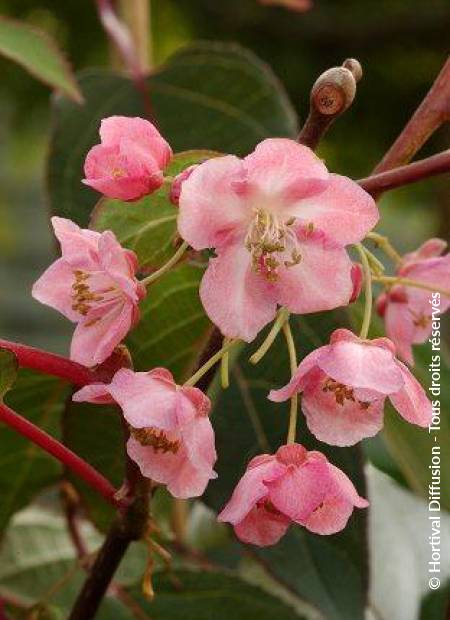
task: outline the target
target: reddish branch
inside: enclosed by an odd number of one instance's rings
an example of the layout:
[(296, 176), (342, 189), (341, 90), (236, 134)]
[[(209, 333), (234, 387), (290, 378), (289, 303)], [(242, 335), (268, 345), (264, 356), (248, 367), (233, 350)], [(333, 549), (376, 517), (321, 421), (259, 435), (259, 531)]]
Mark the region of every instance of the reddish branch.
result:
[(123, 503), (115, 498), (116, 490), (109, 481), (90, 465), (73, 452), (58, 441), (26, 419), (14, 411), (5, 404), (0, 401), (0, 420), (36, 445), (40, 447), (49, 454), (54, 457), (69, 469), (77, 476), (82, 479), (92, 488), (105, 498), (104, 499), (117, 508), (123, 508)]
[(430, 157), (416, 162), (374, 175), (357, 181), (359, 185), (371, 194), (376, 195), (388, 190), (422, 180), (429, 177), (448, 172), (450, 172), (450, 149)]
[(108, 380), (105, 372), (101, 371), (93, 371), (62, 356), (54, 354), (29, 346), (0, 339), (0, 348), (6, 349), (13, 352), (16, 356), (20, 367), (26, 368), (34, 370), (63, 379), (77, 386), (82, 386), (93, 383)]
[(445, 122), (450, 120), (450, 59), (448, 59), (442, 69), (431, 88), (397, 139), (378, 165), (374, 169), (373, 173), (379, 173), (393, 168), (408, 162), (436, 130)]

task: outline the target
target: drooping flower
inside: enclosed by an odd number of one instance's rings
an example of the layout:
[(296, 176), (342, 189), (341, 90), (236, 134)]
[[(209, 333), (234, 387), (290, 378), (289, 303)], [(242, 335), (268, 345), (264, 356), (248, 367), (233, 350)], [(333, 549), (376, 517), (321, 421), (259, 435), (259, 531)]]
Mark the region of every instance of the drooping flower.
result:
[(303, 392), (302, 407), (310, 431), (320, 440), (332, 445), (345, 446), (353, 445), (362, 439), (376, 435), (382, 429), (385, 398), (389, 397), (392, 404), (404, 419), (419, 426), (426, 427), (431, 423), (432, 407), (423, 388), (404, 364), (395, 358), (395, 347), (389, 339), (362, 340), (346, 329), (337, 329), (332, 335), (329, 344), (314, 351), (303, 359), (291, 380), (285, 387), (270, 392), (269, 399), (276, 402), (286, 401), (295, 393)]
[(53, 217), (51, 221), (57, 238), (61, 246), (62, 256), (49, 267), (33, 286), (32, 295), (37, 300), (56, 309), (77, 325), (72, 339), (71, 350), (71, 359), (87, 366), (93, 366), (105, 361), (139, 319), (138, 303), (145, 295), (145, 289), (134, 276), (138, 266), (136, 255), (132, 252), (121, 247), (113, 233), (109, 231), (101, 233), (80, 228), (68, 219)]
[[(410, 365), (414, 364), (412, 345), (423, 343), (429, 338), (432, 330), (432, 317), (433, 305), (435, 310), (435, 315), (444, 313), (450, 306), (450, 297), (442, 295), (432, 304), (432, 291), (401, 285), (393, 285), (389, 290), (380, 295), (377, 300), (377, 309), (379, 314), (384, 317), (386, 333), (396, 346), (399, 357)], [(441, 289), (450, 290), (450, 254), (442, 255), (447, 246), (445, 241), (435, 238), (427, 241), (415, 251), (405, 255), (396, 273), (398, 277), (411, 279)]]
[(249, 464), (245, 473), (236, 487), (230, 500), (218, 517), (219, 521), (228, 522), (234, 526), (235, 533), (241, 541), (261, 546), (274, 545), (284, 535), (291, 523), (296, 523), (305, 527), (312, 532), (323, 535), (336, 533), (344, 528), (355, 507), (364, 508), (368, 506), (368, 502), (359, 496), (351, 481), (341, 470), (331, 464), (321, 452), (309, 451), (299, 444), (295, 443), (280, 447), (275, 455), (265, 454), (255, 457)]
[(134, 118), (119, 116), (112, 116), (101, 121), (100, 132), (101, 143), (91, 148), (86, 157), (84, 168), (85, 176), (84, 183), (108, 197), (126, 201), (136, 200), (158, 189), (163, 184), (163, 172), (172, 157), (172, 151), (170, 147), (151, 122), (138, 117)]
[(210, 399), (196, 387), (177, 386), (170, 372), (162, 367), (148, 372), (134, 372), (128, 369), (120, 369), (114, 376), (110, 384), (92, 384), (81, 389), (72, 398), (78, 402), (108, 403), (115, 402), (121, 407), (124, 417), (130, 428), (130, 435), (127, 445), (127, 452), (131, 459), (136, 462), (144, 476), (158, 483), (166, 485), (170, 493), (177, 498), (199, 497), (204, 491), (209, 480), (216, 477), (213, 467), (216, 460), (213, 429), (208, 416), (210, 409)]
[(317, 312), (348, 304), (353, 292), (352, 265), (345, 249), (346, 245), (360, 241), (378, 220), (378, 210), (372, 198), (350, 179), (329, 173), (320, 159), (308, 148), (288, 139), (268, 139), (259, 144), (254, 152), (243, 159), (232, 156), (213, 158), (199, 165), (182, 184), (179, 206), (178, 228), (181, 236), (196, 250), (214, 248), (217, 256), (211, 259), (200, 288), (201, 299), (208, 315), (227, 337), (251, 341), (264, 326), (275, 318), (278, 303), (294, 313)]

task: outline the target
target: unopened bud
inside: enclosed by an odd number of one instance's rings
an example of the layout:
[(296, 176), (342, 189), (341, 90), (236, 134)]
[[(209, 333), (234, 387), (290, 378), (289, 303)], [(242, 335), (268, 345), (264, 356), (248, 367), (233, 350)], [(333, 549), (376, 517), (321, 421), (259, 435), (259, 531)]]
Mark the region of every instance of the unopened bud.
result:
[(190, 176), (195, 168), (197, 168), (198, 164), (195, 164), (190, 166), (177, 175), (172, 183), (169, 196), (170, 200), (175, 206), (179, 206), (179, 200), (181, 193), (182, 185)]

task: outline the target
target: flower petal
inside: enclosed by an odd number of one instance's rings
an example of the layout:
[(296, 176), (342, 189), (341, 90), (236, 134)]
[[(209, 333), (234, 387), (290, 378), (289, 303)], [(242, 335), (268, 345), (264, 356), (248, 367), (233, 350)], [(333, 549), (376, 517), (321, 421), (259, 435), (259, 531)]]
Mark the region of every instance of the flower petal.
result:
[(207, 270), (202, 280), (200, 288), (200, 296), (204, 307), (209, 317), (220, 329), (223, 334), (230, 338), (239, 338), (248, 342), (252, 341), (263, 327), (275, 318), (276, 312), (276, 303), (274, 299), (272, 286), (259, 274), (252, 270), (250, 254), (242, 244), (236, 244), (220, 249), (217, 258), (211, 259)]
[(398, 367), (403, 376), (404, 386), (401, 390), (389, 397), (393, 405), (402, 417), (409, 422), (422, 427), (428, 427), (432, 419), (432, 406), (423, 388), (417, 380), (403, 363), (397, 361)]
[(127, 335), (135, 321), (135, 308), (133, 304), (113, 301), (107, 306), (100, 306), (89, 311), (88, 315), (78, 324), (73, 335), (71, 346), (71, 359), (87, 366), (93, 366), (101, 363), (110, 356), (114, 349)]
[(320, 504), (324, 499), (330, 488), (331, 483), (326, 461), (310, 461), (300, 466), (291, 465), (286, 470), (284, 474), (266, 483), (269, 489), (269, 499), (276, 509), (293, 520), (302, 520), (307, 518)]
[(198, 250), (214, 247), (220, 247), (228, 239), (230, 234), (240, 233), (244, 235), (248, 224), (252, 216), (250, 207), (235, 189), (234, 184), (241, 181), (245, 178), (245, 169), (243, 163), (238, 157), (230, 156), (213, 158), (196, 167), (188, 178), (183, 182), (179, 202), (178, 230), (181, 236), (193, 247)]
[(98, 404), (111, 404), (115, 402), (114, 398), (111, 396), (108, 385), (102, 384), (91, 384), (82, 388), (72, 395), (72, 400), (75, 402), (86, 402)]
[(294, 313), (302, 314), (328, 310), (347, 305), (352, 295), (353, 287), (351, 274), (352, 268), (352, 263), (345, 250), (335, 245), (330, 245), (323, 236), (314, 234), (302, 240), (299, 247), (301, 256), (300, 264), (290, 267), (280, 267), (278, 281), (274, 284), (278, 303)]
[(320, 379), (321, 372), (317, 365), (317, 359), (329, 348), (326, 346), (313, 351), (302, 360), (295, 373), (287, 385), (277, 390), (272, 390), (269, 392), (268, 399), (274, 402), (282, 402), (291, 398), (293, 394), (301, 392), (311, 383), (315, 386)]
[(276, 544), (286, 532), (290, 524), (290, 520), (284, 516), (268, 510), (263, 506), (254, 506), (244, 519), (234, 526), (234, 530), (236, 535), (242, 542), (262, 546), (268, 546)]
[(365, 341), (353, 342), (341, 340), (330, 346), (328, 354), (320, 357), (318, 364), (327, 375), (337, 381), (347, 386), (372, 390), (386, 395), (397, 392), (403, 386), (403, 377), (395, 362), (392, 352), (380, 346), (373, 345)]
[(114, 376), (110, 388), (111, 394), (122, 409), (126, 421), (134, 428), (154, 427), (164, 430), (173, 430), (178, 427), (177, 408), (178, 396), (175, 383), (170, 384), (167, 379), (160, 380), (158, 375), (152, 377), (152, 373), (137, 372), (127, 369), (120, 369)]
[(307, 388), (304, 392), (301, 405), (309, 429), (314, 436), (321, 441), (331, 445), (344, 446), (351, 446), (365, 438), (375, 436), (383, 428), (383, 420), (384, 398), (370, 403), (369, 407), (363, 406), (359, 401), (344, 400), (343, 404), (337, 403), (334, 393), (322, 389), (323, 383), (312, 389)]
[(32, 290), (32, 297), (41, 303), (56, 309), (71, 321), (76, 322), (80, 319), (80, 314), (72, 308), (73, 302), (72, 295), (73, 291), (71, 287), (74, 280), (74, 271), (70, 264), (63, 259), (58, 259), (48, 268), (34, 284)]
[(311, 149), (290, 139), (282, 138), (270, 138), (259, 143), (254, 151), (244, 159), (247, 172), (247, 192), (252, 201), (263, 207), (265, 203), (276, 204), (282, 211), (296, 200), (323, 191), (329, 182), (329, 175), (325, 165), (314, 153)]
[(234, 490), (232, 497), (218, 516), (218, 520), (228, 522), (234, 525), (242, 521), (256, 504), (260, 500), (268, 496), (268, 492), (267, 483), (284, 474), (286, 467), (279, 463), (273, 456), (270, 461), (268, 460), (247, 470), (238, 483)]
[(394, 342), (397, 351), (397, 355), (406, 362), (412, 365), (414, 361), (412, 349), (412, 343), (414, 339), (414, 329), (413, 316), (410, 311), (408, 303), (388, 300), (384, 312), (385, 327), (387, 336)]
[(343, 245), (360, 242), (375, 225), (379, 218), (379, 212), (374, 199), (356, 183), (347, 177), (331, 174), (329, 182), (325, 190), (318, 194), (299, 201), (291, 208), (290, 213), (305, 222), (312, 222), (316, 228), (326, 233), (330, 238)]

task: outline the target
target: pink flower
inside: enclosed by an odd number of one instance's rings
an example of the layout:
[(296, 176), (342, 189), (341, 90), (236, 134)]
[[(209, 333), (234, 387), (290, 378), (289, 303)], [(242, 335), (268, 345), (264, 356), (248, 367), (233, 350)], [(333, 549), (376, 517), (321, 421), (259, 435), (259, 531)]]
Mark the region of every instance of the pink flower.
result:
[(320, 159), (308, 148), (288, 139), (268, 139), (259, 144), (254, 152), (242, 160), (234, 156), (213, 158), (199, 165), (183, 183), (179, 203), (178, 227), (181, 236), (195, 249), (215, 248), (217, 257), (211, 259), (201, 284), (200, 295), (207, 314), (227, 337), (251, 341), (264, 326), (274, 319), (278, 304), (295, 313), (317, 312), (348, 304), (353, 292), (352, 264), (345, 250), (346, 245), (360, 241), (378, 220), (378, 210), (372, 198), (355, 183), (346, 177), (330, 174)]
[(330, 344), (319, 348), (304, 358), (288, 385), (278, 390), (271, 390), (269, 400), (280, 402), (289, 399), (294, 393), (303, 392), (302, 407), (310, 431), (320, 440), (332, 445), (345, 446), (353, 445), (364, 438), (376, 435), (383, 426), (384, 403), (387, 396), (404, 420), (426, 428), (431, 422), (432, 408), (423, 388), (403, 363), (396, 359), (394, 345), (386, 338), (362, 340), (346, 329), (338, 329), (331, 335)]
[(176, 385), (170, 372), (162, 367), (148, 372), (134, 372), (128, 369), (121, 369), (114, 376), (110, 385), (96, 384), (85, 386), (73, 396), (74, 401), (100, 403), (116, 402), (121, 408), (125, 419), (130, 427), (130, 437), (127, 444), (127, 452), (131, 459), (136, 462), (144, 476), (158, 483), (166, 485), (171, 494), (178, 498), (198, 497), (204, 492), (209, 480), (216, 477), (213, 467), (216, 460), (213, 430), (209, 419), (210, 401), (198, 388), (180, 386)]
[(302, 445), (294, 443), (280, 447), (274, 455), (265, 454), (257, 456), (250, 462), (244, 475), (239, 482), (230, 500), (218, 517), (219, 521), (230, 522), (234, 527), (235, 533), (241, 541), (261, 546), (274, 545), (285, 534), (291, 522), (302, 525), (312, 532), (320, 534), (333, 534), (344, 528), (355, 507), (364, 508), (368, 506), (368, 502), (359, 496), (352, 483), (342, 471), (331, 464), (322, 453), (315, 451), (308, 452)]
[(61, 244), (62, 256), (49, 267), (34, 285), (32, 291), (33, 297), (42, 303), (55, 308), (70, 320), (78, 324), (74, 333), (71, 346), (71, 359), (87, 366), (92, 366), (103, 362), (113, 351), (139, 319), (138, 303), (145, 295), (145, 290), (134, 276), (138, 266), (136, 257), (134, 253), (121, 247), (113, 233), (108, 231), (101, 234), (90, 230), (81, 229), (68, 219), (53, 217), (52, 223), (56, 236)]
[(110, 198), (128, 201), (138, 199), (158, 189), (163, 184), (163, 171), (171, 160), (172, 151), (169, 145), (150, 122), (141, 118), (132, 118), (120, 116), (112, 116), (101, 121), (100, 133), (101, 143), (91, 148), (86, 157), (84, 169), (86, 179), (81, 181)]
[[(396, 346), (399, 357), (410, 365), (414, 364), (412, 345), (423, 343), (428, 340), (432, 330), (432, 319), (433, 305), (435, 310), (434, 315), (445, 312), (450, 306), (450, 298), (443, 295), (436, 296), (432, 305), (433, 295), (431, 291), (396, 284), (377, 298), (377, 309), (380, 315), (384, 317), (387, 336), (393, 341)], [(396, 273), (399, 277), (411, 279), (442, 289), (450, 290), (450, 254), (442, 255), (447, 246), (446, 242), (440, 239), (429, 239), (416, 251), (405, 255)]]

